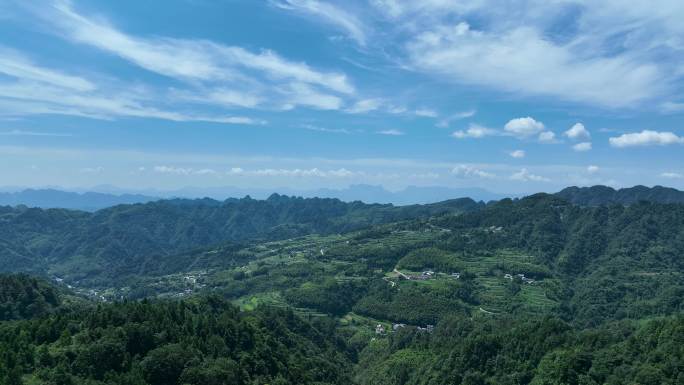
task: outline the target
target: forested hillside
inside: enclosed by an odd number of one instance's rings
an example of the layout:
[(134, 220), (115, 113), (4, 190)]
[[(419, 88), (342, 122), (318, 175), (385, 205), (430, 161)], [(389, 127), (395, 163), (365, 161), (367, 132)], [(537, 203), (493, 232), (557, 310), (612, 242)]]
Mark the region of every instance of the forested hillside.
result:
[(0, 271), (24, 271), (42, 274), (49, 272), (69, 274), (72, 279), (94, 278), (108, 279), (114, 276), (120, 279), (129, 274), (145, 274), (137, 268), (148, 262), (164, 263), (164, 257), (210, 245), (233, 241), (264, 239), (281, 239), (313, 233), (327, 234), (350, 231), (372, 225), (447, 213), (457, 213), (476, 209), (482, 206), (468, 198), (435, 204), (396, 207), (391, 205), (369, 205), (359, 202), (345, 203), (335, 199), (312, 199), (292, 198), (273, 194), (268, 200), (230, 199), (223, 202), (208, 199), (198, 200), (171, 200), (131, 205), (122, 205), (90, 213), (60, 209), (16, 208), (0, 207)]
[(684, 203), (684, 192), (677, 189), (657, 186), (651, 188), (644, 186), (636, 186), (629, 188), (614, 189), (607, 186), (593, 186), (591, 187), (568, 187), (557, 193), (555, 195), (572, 203), (585, 206), (596, 206), (614, 204), (628, 205), (643, 201), (655, 203)]
[(58, 291), (46, 281), (24, 275), (6, 275), (0, 274), (0, 321), (24, 319), (48, 315), (54, 311), (61, 304), (61, 300)]
[(351, 359), (344, 343), (331, 325), (323, 320), (314, 325), (297, 317), (290, 311), (267, 309), (246, 313), (219, 299), (208, 298), (195, 301), (168, 303), (125, 303), (66, 313), (24, 322), (0, 325), (0, 383), (10, 385), (25, 383), (64, 385), (69, 384), (148, 384), (152, 385), (273, 384), (350, 384)]
[[(459, 384), (684, 384), (684, 204), (638, 201), (628, 204), (580, 205), (551, 194), (538, 194), (521, 199), (506, 199), (486, 205), (464, 200), (429, 206), (396, 207), (383, 205), (346, 204), (333, 200), (306, 200), (275, 196), (267, 201), (175, 201), (120, 207), (91, 214), (62, 210), (6, 210), (17, 234), (29, 239), (57, 239), (61, 226), (43, 232), (35, 224), (44, 219), (74, 226), (71, 235), (91, 248), (123, 241), (141, 253), (133, 258), (119, 250), (108, 256), (48, 257), (46, 263), (53, 273), (59, 272), (78, 294), (91, 298), (87, 309), (51, 305), (46, 312), (22, 311), (24, 307), (45, 303), (49, 295), (16, 295), (5, 302), (13, 304), (12, 321), (0, 324), (1, 361), (10, 384), (281, 384), (436, 385)], [(46, 292), (45, 282), (24, 277), (7, 277), (8, 287), (35, 288), (27, 292)], [(144, 254), (150, 244), (168, 246), (167, 254)], [(175, 228), (186, 229), (177, 235), (195, 247), (184, 251), (174, 238)], [(204, 229), (209, 242), (187, 228)], [(99, 232), (89, 233), (88, 224), (99, 224)], [(74, 250), (100, 250), (79, 246)], [(115, 357), (100, 361), (89, 357)], [(29, 249), (33, 244), (14, 242)]]

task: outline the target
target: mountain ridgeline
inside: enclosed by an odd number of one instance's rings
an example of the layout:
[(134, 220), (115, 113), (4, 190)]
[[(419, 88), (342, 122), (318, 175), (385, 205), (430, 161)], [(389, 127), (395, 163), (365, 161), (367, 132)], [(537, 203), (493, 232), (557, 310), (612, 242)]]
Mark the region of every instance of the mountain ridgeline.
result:
[(25, 190), (14, 192), (0, 192), (0, 206), (15, 206), (24, 205), (29, 207), (52, 208), (61, 208), (88, 211), (94, 211), (116, 205), (142, 203), (158, 200), (160, 198), (138, 194), (121, 194), (119, 195), (95, 192), (88, 192), (82, 193), (70, 192), (53, 189), (25, 189)]
[(684, 203), (684, 192), (673, 188), (659, 186), (655, 186), (651, 188), (644, 186), (635, 186), (630, 188), (614, 189), (610, 187), (598, 185), (590, 187), (568, 187), (557, 193), (555, 195), (572, 203), (584, 206), (595, 206), (615, 204), (624, 205), (628, 205), (643, 201), (658, 203)]
[(120, 278), (128, 274), (145, 274), (141, 267), (148, 262), (155, 264), (164, 263), (164, 257), (215, 244), (261, 240), (283, 239), (314, 233), (325, 234), (346, 232), (374, 225), (410, 219), (423, 218), (450, 213), (454, 214), (480, 209), (484, 204), (468, 199), (460, 199), (427, 205), (400, 206), (342, 202), (336, 199), (294, 198), (274, 194), (268, 200), (230, 199), (222, 202), (209, 199), (193, 200), (176, 199), (129, 205), (120, 205), (92, 213), (62, 209), (45, 209), (21, 207), (0, 207), (0, 271), (23, 271), (43, 274), (48, 272), (69, 273), (73, 279), (95, 276), (116, 276)]
[(59, 276), (60, 288), (26, 275), (0, 275), (0, 384), (103, 385), (285, 385), (289, 384), (424, 385), (524, 385), (684, 384), (684, 205), (659, 188), (626, 192), (597, 187), (483, 203), (463, 199), (422, 206), (371, 205), (327, 199), (303, 199), (274, 195), (268, 199), (174, 200), (119, 206), (93, 213), (56, 209), (2, 208), (0, 217), (3, 268)]

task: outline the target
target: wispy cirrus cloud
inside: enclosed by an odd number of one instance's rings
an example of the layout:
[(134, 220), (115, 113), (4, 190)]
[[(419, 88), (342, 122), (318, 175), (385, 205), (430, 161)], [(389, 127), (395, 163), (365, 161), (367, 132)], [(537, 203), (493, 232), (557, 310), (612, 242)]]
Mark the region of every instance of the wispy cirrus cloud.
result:
[(684, 29), (678, 21), (684, 16), (684, 7), (681, 2), (670, 0), (660, 1), (656, 7), (646, 0), (631, 1), (627, 10), (620, 1), (595, 2), (586, 0), (555, 1), (517, 0), (491, 6), (489, 2), (477, 0), (456, 1), (446, 0), (430, 0), (415, 2), (392, 0), (372, 0), (376, 13), (384, 17), (386, 27), (390, 27), (405, 49), (398, 59), (410, 68), (453, 83), (483, 87), (521, 97), (546, 97), (606, 108), (637, 107), (651, 100), (667, 101), (678, 90), (671, 85), (684, 74), (681, 69)]
[(307, 15), (331, 25), (343, 31), (361, 46), (365, 46), (367, 41), (367, 36), (366, 27), (362, 21), (357, 18), (354, 14), (328, 2), (313, 0), (271, 0), (271, 4), (283, 9), (301, 13)]
[(405, 132), (395, 129), (387, 129), (385, 130), (381, 130), (377, 132), (378, 134), (390, 136), (401, 136), (405, 135)]
[(74, 135), (69, 133), (49, 132), (34, 131), (28, 130), (16, 129), (6, 131), (0, 131), (0, 136), (26, 136), (49, 137), (71, 137)]
[(14, 78), (37, 82), (71, 90), (80, 91), (92, 91), (97, 87), (85, 78), (38, 66), (33, 63), (20, 53), (14, 50), (0, 46), (0, 73)]
[(89, 16), (78, 12), (70, 1), (57, 0), (44, 6), (24, 4), (34, 15), (40, 17), (47, 29), (67, 40), (92, 47), (119, 57), (133, 65), (174, 80), (178, 86), (168, 89), (134, 85), (106, 76), (95, 80), (40, 66), (23, 54), (7, 49), (0, 49), (0, 73), (15, 81), (0, 81), (0, 113), (5, 115), (48, 114), (74, 115), (102, 119), (110, 119), (123, 116), (162, 119), (181, 122), (196, 121), (236, 124), (263, 124), (264, 120), (225, 113), (204, 107), (214, 106), (220, 109), (285, 110), (301, 107), (325, 110), (339, 110), (345, 103), (344, 99), (355, 94), (355, 88), (344, 73), (317, 70), (302, 62), (289, 60), (270, 50), (251, 51), (239, 46), (230, 46), (207, 40), (136, 36), (122, 31), (100, 16)]
[(242, 79), (249, 78), (243, 69), (258, 71), (275, 79), (289, 80), (314, 85), (337, 92), (349, 94), (354, 92), (354, 88), (348, 80), (345, 74), (334, 72), (322, 72), (313, 69), (305, 63), (290, 61), (270, 50), (265, 50), (255, 53), (238, 46), (228, 46), (206, 40), (165, 38), (145, 38), (124, 33), (108, 23), (100, 20), (96, 21), (77, 12), (69, 1), (58, 1), (52, 5), (53, 13), (39, 12), (51, 18), (50, 22), (57, 26), (67, 38), (117, 55), (150, 71), (175, 78), (213, 81)]

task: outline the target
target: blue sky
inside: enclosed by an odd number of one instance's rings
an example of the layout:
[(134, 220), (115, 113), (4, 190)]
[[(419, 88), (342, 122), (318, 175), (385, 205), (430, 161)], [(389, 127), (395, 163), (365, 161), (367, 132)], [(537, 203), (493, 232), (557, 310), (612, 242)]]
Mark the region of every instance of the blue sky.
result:
[(233, 186), (248, 188), (338, 188), (361, 183), (396, 189), (408, 186), (482, 187), (496, 192), (515, 193), (557, 190), (568, 185), (609, 184), (617, 187), (639, 184), (684, 187), (684, 4), (680, 1), (539, 1), (425, 0), (421, 2), (393, 0), (328, 1), (319, 0), (224, 1), (186, 0), (148, 2), (132, 1), (9, 1), (0, 2), (0, 185), (82, 188), (109, 183), (127, 189)]

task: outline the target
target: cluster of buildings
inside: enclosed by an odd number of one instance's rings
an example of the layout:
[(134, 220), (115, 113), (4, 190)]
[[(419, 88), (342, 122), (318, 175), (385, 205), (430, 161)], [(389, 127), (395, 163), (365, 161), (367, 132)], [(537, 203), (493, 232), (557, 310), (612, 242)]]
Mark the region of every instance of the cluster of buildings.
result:
[[(406, 275), (402, 274), (400, 275), (408, 280), (411, 280), (422, 281), (431, 279), (436, 277), (436, 273), (434, 271), (428, 270), (427, 271), (423, 271), (420, 275)], [(461, 274), (459, 272), (455, 272), (450, 274), (450, 277), (454, 279), (459, 279)]]
[[(418, 326), (417, 329), (418, 332), (425, 332), (432, 333), (434, 329), (434, 325), (427, 325), (424, 327)], [(377, 324), (375, 329), (375, 333), (379, 335), (384, 335), (387, 331), (383, 324)], [(392, 332), (396, 332), (400, 329), (405, 327), (408, 325), (401, 323), (394, 323), (392, 326)]]
[(416, 280), (420, 281), (424, 280), (428, 280), (435, 277), (435, 272), (430, 270), (426, 271), (423, 271), (421, 275), (408, 275), (407, 278), (409, 280)]
[[(534, 280), (526, 277), (525, 276), (524, 274), (517, 274), (516, 276), (521, 278), (522, 281), (527, 284), (531, 284), (535, 282)], [(515, 277), (511, 274), (505, 274), (503, 278), (508, 279), (512, 281), (514, 278)]]

